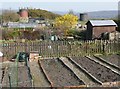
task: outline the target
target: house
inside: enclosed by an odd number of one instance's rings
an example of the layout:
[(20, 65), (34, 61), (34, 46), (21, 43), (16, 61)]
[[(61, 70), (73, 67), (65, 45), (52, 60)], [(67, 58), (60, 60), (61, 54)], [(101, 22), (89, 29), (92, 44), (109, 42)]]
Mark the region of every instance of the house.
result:
[(86, 36), (86, 40), (98, 39), (107, 38), (105, 37), (106, 35), (108, 40), (109, 36), (108, 38), (109, 35), (108, 34), (112, 32), (115, 32), (117, 27), (117, 24), (112, 20), (90, 20), (86, 23), (87, 27)]

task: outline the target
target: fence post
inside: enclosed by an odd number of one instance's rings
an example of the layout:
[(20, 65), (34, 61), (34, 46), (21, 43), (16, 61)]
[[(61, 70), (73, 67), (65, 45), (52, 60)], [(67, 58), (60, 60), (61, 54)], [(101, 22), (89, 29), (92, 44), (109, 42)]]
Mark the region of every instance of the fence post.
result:
[(31, 82), (32, 80), (32, 87), (34, 87), (34, 82), (32, 78)]
[(10, 89), (12, 89), (11, 86), (11, 78), (10, 77), (11, 73), (8, 74), (9, 82)]
[(105, 52), (105, 41), (102, 41), (102, 51), (104, 55)]

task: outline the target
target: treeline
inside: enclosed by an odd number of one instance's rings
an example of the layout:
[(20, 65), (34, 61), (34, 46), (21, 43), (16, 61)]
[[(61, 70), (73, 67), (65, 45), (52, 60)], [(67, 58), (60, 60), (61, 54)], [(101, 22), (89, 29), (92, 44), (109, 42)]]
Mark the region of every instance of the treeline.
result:
[(36, 18), (38, 17), (46, 19), (54, 19), (59, 16), (61, 15), (56, 14), (46, 10), (38, 9), (28, 9), (29, 17)]

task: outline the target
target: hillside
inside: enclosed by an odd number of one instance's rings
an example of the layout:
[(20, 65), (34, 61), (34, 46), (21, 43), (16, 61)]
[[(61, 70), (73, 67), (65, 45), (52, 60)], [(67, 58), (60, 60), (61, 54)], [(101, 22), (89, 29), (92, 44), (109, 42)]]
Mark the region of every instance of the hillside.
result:
[[(50, 19), (54, 19), (59, 16), (61, 15), (56, 14), (46, 10), (38, 9), (28, 9), (29, 17), (35, 18), (39, 18)], [(2, 20), (6, 22), (10, 22), (8, 21), (14, 22), (19, 21), (19, 16), (18, 12), (20, 11), (16, 10), (9, 10), (5, 9), (1, 11), (0, 12), (0, 21), (2, 16), (3, 17)]]
[(89, 18), (95, 19), (99, 18), (97, 19), (103, 19), (101, 18), (105, 19), (109, 19), (112, 18), (117, 17), (118, 13), (118, 11), (116, 10), (112, 10), (114, 11), (98, 11), (92, 12), (88, 12)]
[[(109, 11), (96, 11), (90, 12), (86, 12), (84, 13), (88, 13), (90, 19), (108, 19), (117, 17), (118, 13), (118, 11), (116, 10), (113, 10)], [(63, 12), (65, 11), (61, 12), (63, 11), (53, 11), (54, 13), (62, 15), (67, 13), (69, 12)], [(79, 14), (83, 12), (74, 12), (79, 18)]]
[(38, 9), (28, 9), (29, 16), (33, 18), (39, 17), (47, 19), (54, 19), (59, 16), (61, 15), (57, 14), (56, 14), (46, 10)]

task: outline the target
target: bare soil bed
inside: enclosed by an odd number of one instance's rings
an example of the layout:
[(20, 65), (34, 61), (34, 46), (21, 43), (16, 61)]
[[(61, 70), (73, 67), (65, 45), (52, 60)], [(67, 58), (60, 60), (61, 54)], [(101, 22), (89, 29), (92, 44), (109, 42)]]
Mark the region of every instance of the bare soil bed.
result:
[[(3, 87), (10, 87), (10, 81), (11, 83), (12, 88), (13, 87), (17, 86), (17, 82), (15, 81), (18, 81), (18, 87), (30, 87), (31, 85), (31, 83), (30, 78), (28, 74), (28, 70), (26, 66), (20, 66), (22, 67), (18, 67), (18, 71), (17, 73), (17, 68), (13, 67), (9, 67), (9, 68), (5, 70), (3, 79), (2, 83)], [(10, 78), (7, 76), (10, 75)]]
[(113, 55), (103, 56), (105, 55), (99, 56), (102, 58), (111, 63), (117, 65), (120, 69), (120, 55), (114, 54)]
[(85, 57), (73, 57), (71, 58), (75, 61), (81, 66), (85, 69), (91, 74), (99, 80), (104, 83), (105, 82), (111, 82), (120, 81), (120, 76), (109, 69), (91, 60)]
[(44, 60), (41, 60), (41, 64), (42, 64), (48, 76), (53, 84), (53, 86), (57, 87), (70, 86), (75, 86), (84, 85), (83, 81), (77, 78), (75, 74), (71, 71), (58, 59), (48, 59)]

